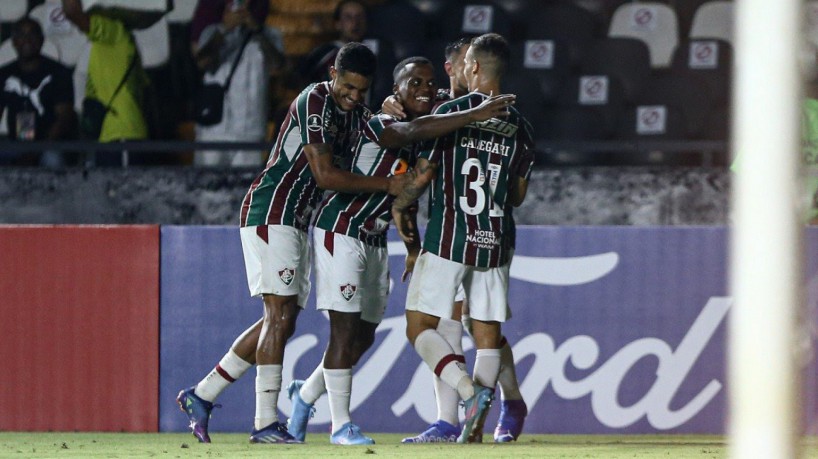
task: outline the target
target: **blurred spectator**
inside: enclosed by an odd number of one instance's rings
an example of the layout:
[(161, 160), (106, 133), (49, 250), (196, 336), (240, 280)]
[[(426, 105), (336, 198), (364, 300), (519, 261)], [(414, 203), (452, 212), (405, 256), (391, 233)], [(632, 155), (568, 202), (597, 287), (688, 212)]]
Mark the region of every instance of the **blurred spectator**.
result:
[(367, 30), (367, 9), (365, 4), (357, 0), (342, 0), (337, 6), (333, 14), (334, 25), (339, 37), (336, 40), (319, 46), (313, 49), (304, 60), (301, 66), (301, 74), (304, 79), (304, 84), (329, 80), (329, 67), (334, 63), (336, 55), (342, 46), (350, 42), (361, 42), (366, 34)]
[[(85, 88), (85, 100), (94, 99), (107, 107), (98, 139), (101, 143), (123, 140), (139, 140), (148, 138), (148, 130), (143, 111), (143, 97), (148, 80), (143, 68), (133, 35), (123, 19), (94, 12), (87, 13), (83, 10), (81, 0), (61, 0), (66, 17), (87, 35), (91, 44)], [(99, 165), (107, 165), (120, 164), (111, 154), (97, 153), (95, 163)]]
[[(73, 106), (74, 97), (72, 77), (69, 69), (57, 62), (42, 55), (41, 51), (44, 41), (43, 30), (38, 22), (30, 18), (22, 18), (13, 25), (11, 39), (18, 58), (0, 69), (0, 112), (4, 107), (7, 111), (7, 128), (10, 139), (23, 141), (38, 140), (63, 140), (74, 137), (75, 117)], [(48, 167), (60, 167), (66, 165), (62, 152), (47, 151), (39, 155), (39, 164)], [(12, 160), (20, 164), (35, 164), (37, 153), (16, 155), (16, 159), (4, 154), (3, 160)]]
[[(204, 72), (203, 83), (227, 86), (224, 95), (221, 120), (211, 125), (196, 124), (196, 141), (226, 141), (259, 142), (266, 138), (269, 101), (268, 93), (271, 71), (281, 68), (285, 62), (282, 37), (279, 31), (264, 25), (269, 7), (269, 0), (215, 0), (208, 2), (200, 2), (193, 19), (192, 34), (192, 48), (197, 66)], [(265, 162), (263, 153), (255, 150), (239, 151), (196, 151), (193, 164), (207, 166), (257, 166)]]

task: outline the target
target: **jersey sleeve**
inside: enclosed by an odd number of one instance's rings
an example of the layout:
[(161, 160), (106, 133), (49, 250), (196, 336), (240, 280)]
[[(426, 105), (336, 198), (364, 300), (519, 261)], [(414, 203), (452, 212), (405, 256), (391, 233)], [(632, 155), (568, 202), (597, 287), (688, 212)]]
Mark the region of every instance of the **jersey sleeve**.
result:
[(363, 133), (365, 137), (371, 141), (379, 144), (381, 136), (385, 128), (400, 121), (390, 115), (380, 113), (371, 117), (365, 125)]
[(298, 97), (298, 101), (296, 105), (296, 114), (301, 135), (301, 140), (304, 145), (311, 144), (332, 143), (333, 137), (330, 128), (332, 120), (328, 117), (327, 112), (326, 96), (322, 94), (317, 90), (317, 86), (315, 86), (309, 91), (304, 91)]

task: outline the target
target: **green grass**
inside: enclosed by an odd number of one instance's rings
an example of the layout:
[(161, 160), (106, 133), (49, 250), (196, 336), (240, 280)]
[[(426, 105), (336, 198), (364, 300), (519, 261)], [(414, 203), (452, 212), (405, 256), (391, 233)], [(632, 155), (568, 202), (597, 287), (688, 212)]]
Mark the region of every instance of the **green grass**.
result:
[(405, 435), (393, 434), (372, 434), (377, 445), (348, 447), (329, 445), (328, 435), (310, 434), (306, 445), (250, 445), (245, 434), (212, 434), (214, 443), (208, 445), (198, 444), (190, 434), (53, 433), (20, 433), (0, 432), (0, 458), (131, 458), (135, 457), (182, 458), (299, 458), (356, 457), (469, 458), (475, 459), (536, 457), (545, 458), (727, 458), (725, 440), (719, 436), (647, 435), (598, 436), (576, 435), (523, 435), (518, 442), (500, 445), (491, 443), (466, 445), (446, 444), (402, 445), (399, 440)]

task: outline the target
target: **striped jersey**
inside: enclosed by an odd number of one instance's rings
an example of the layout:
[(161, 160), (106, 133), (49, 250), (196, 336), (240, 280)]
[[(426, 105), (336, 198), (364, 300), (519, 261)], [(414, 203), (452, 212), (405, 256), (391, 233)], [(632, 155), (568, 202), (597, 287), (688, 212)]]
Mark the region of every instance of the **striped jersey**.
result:
[(303, 152), (305, 144), (332, 144), (334, 165), (341, 166), (349, 160), (351, 148), (357, 141), (372, 115), (367, 107), (360, 105), (351, 111), (343, 112), (332, 99), (330, 81), (312, 84), (305, 88), (293, 102), (283, 123), (265, 168), (254, 180), (243, 200), (240, 217), (240, 226), (285, 225), (307, 231), (312, 213), (320, 201), (323, 192), (317, 186), (306, 156)]
[[(369, 193), (351, 193), (333, 192), (324, 201), (316, 218), (315, 226), (324, 230), (352, 237), (371, 245), (379, 247), (386, 247), (386, 235), (391, 217), (391, 205), (394, 198), (385, 192)], [(393, 117), (385, 114), (379, 114), (371, 118), (365, 130), (354, 148), (350, 172), (368, 176), (388, 177), (406, 172), (408, 168), (414, 166), (418, 148), (416, 144), (398, 148), (384, 148), (379, 145), (379, 140), (384, 128), (398, 121)]]
[[(533, 136), (531, 126), (515, 108), (511, 107), (509, 116), (470, 124), (436, 140), (420, 152), (419, 156), (439, 165), (437, 176), (432, 182), (432, 201), (422, 249), (449, 260), (476, 267), (498, 267), (507, 263), (514, 243), (514, 223), (511, 214), (511, 206), (507, 206), (509, 181), (516, 175), (528, 180), (533, 164)], [(459, 98), (441, 104), (433, 113), (444, 114), (474, 108), (489, 96), (473, 92)]]

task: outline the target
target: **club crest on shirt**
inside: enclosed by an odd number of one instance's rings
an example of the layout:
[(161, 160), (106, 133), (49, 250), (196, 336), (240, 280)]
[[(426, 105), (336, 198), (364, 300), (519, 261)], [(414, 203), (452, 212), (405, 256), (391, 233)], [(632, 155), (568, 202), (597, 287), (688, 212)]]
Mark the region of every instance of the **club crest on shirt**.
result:
[(293, 280), (295, 276), (295, 270), (291, 268), (285, 268), (282, 270), (278, 271), (278, 275), (282, 282), (286, 285), (290, 285)]
[(340, 286), (340, 291), (342, 296), (346, 301), (350, 301), (355, 295), (357, 291), (357, 286), (349, 283)]

